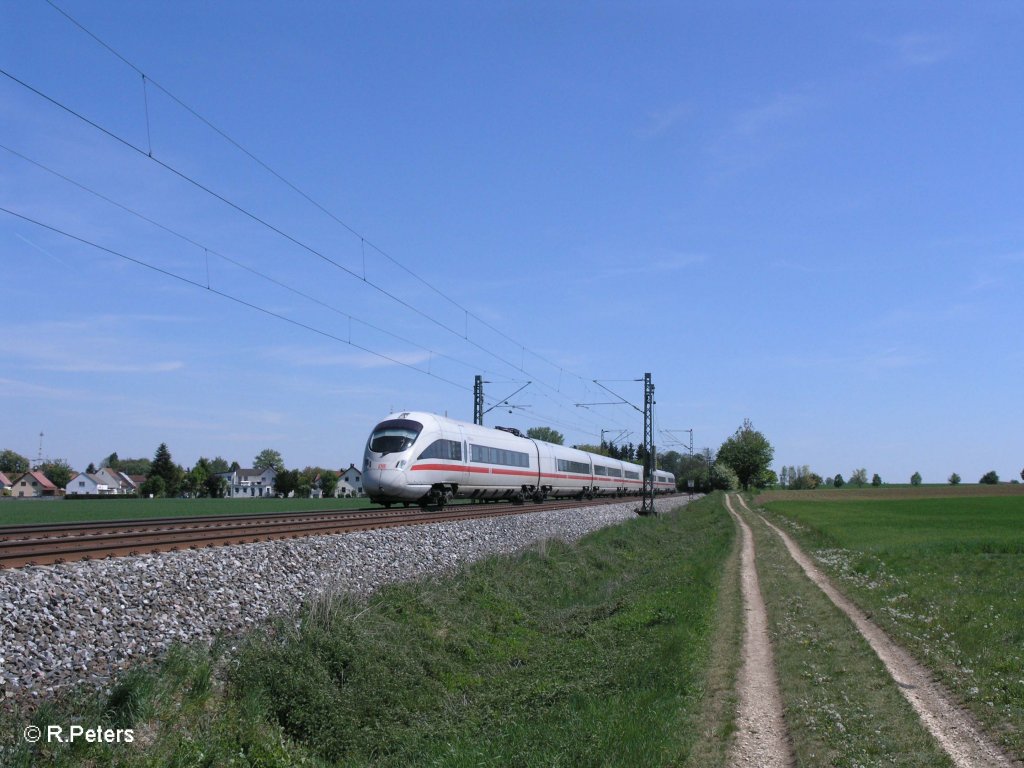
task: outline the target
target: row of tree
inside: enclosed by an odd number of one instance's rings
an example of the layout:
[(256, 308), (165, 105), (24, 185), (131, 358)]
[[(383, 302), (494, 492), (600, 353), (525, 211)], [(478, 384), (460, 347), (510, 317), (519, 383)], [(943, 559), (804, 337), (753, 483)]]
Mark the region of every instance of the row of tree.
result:
[[(780, 487), (793, 490), (812, 489), (819, 487), (832, 487), (839, 488), (849, 485), (860, 487), (868, 485), (867, 470), (863, 468), (855, 469), (851, 474), (849, 480), (844, 479), (842, 474), (823, 478), (805, 465), (799, 467), (790, 465), (782, 467), (779, 478)], [(978, 480), (979, 484), (998, 484), (1000, 480), (996, 471), (989, 471)], [(910, 485), (917, 486), (922, 485), (922, 476), (916, 470), (910, 478)], [(870, 481), (871, 486), (878, 487), (884, 484), (879, 474), (874, 473)], [(959, 485), (962, 480), (960, 475), (954, 472), (950, 476), (947, 482), (952, 485)], [(1022, 469), (1020, 478), (1024, 479), (1024, 469)], [(1010, 483), (1020, 482), (1013, 478)]]

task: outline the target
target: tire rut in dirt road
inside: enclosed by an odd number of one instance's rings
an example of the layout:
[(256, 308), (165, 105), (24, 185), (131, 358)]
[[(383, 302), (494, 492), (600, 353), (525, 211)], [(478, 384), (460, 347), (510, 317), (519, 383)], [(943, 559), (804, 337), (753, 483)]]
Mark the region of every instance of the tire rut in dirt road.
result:
[[(1009, 757), (976, 726), (962, 709), (954, 704), (951, 696), (933, 678), (931, 672), (893, 641), (856, 606), (833, 586), (829, 580), (787, 534), (760, 515), (757, 516), (781, 539), (793, 559), (800, 565), (804, 572), (840, 610), (846, 614), (880, 659), (902, 694), (912, 706), (925, 726), (959, 768), (1019, 766), (1018, 762)], [(755, 514), (740, 496), (736, 498), (748, 513)]]
[(790, 749), (768, 631), (767, 615), (760, 588), (756, 567), (756, 555), (752, 531), (745, 521), (736, 513), (727, 494), (725, 498), (727, 509), (740, 527), (743, 540), (741, 558), (741, 581), (745, 620), (742, 662), (738, 680), (739, 711), (737, 717), (736, 741), (730, 755), (729, 765), (762, 768), (780, 768), (794, 763)]

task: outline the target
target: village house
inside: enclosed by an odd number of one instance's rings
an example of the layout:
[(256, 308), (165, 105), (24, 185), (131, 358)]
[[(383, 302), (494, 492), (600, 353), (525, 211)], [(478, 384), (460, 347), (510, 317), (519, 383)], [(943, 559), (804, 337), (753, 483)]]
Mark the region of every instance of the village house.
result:
[(110, 494), (111, 491), (106, 479), (101, 477), (97, 474), (87, 473), (82, 472), (74, 475), (65, 487), (65, 491), (66, 495), (87, 495)]
[(339, 476), (334, 495), (337, 497), (358, 497), (363, 495), (363, 489), (360, 469), (355, 468), (354, 464), (350, 464), (350, 468), (339, 471)]
[(240, 469), (216, 474), (220, 477), (227, 481), (228, 487), (225, 496), (231, 498), (273, 497), (275, 493), (274, 486), (277, 472), (272, 468), (260, 469)]
[(5, 495), (10, 495), (13, 484), (6, 474), (0, 471), (0, 494)]
[(121, 495), (138, 493), (138, 484), (127, 475), (107, 467), (99, 470), (95, 473), (77, 473), (65, 487), (66, 495)]
[(30, 471), (23, 474), (14, 481), (12, 488), (12, 495), (16, 497), (52, 497), (60, 495), (61, 491), (40, 471)]

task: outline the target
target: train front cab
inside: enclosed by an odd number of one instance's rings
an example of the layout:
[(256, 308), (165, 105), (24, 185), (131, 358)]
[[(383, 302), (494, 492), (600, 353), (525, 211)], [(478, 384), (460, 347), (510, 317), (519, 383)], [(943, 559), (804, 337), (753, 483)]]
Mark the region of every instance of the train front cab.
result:
[(408, 418), (408, 414), (403, 414), (399, 417), (385, 420), (375, 427), (368, 440), (364, 456), (363, 486), (371, 502), (383, 504), (387, 507), (394, 502), (415, 502), (430, 490), (429, 484), (424, 487), (409, 482), (408, 468), (414, 452), (419, 448), (417, 441), (424, 429), (424, 424), (419, 420)]

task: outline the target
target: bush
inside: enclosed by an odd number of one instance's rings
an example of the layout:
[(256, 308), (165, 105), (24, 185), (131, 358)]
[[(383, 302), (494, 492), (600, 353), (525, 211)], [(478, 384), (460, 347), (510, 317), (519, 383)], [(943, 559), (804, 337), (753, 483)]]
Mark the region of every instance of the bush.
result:
[(949, 484), (954, 485), (958, 485), (961, 481), (961, 477), (955, 472), (950, 475), (948, 479)]
[(922, 477), (921, 477), (920, 473), (915, 471), (915, 472), (911, 477), (910, 481), (912, 486), (917, 486), (921, 485), (922, 481)]
[(999, 478), (997, 472), (993, 470), (986, 473), (980, 478), (979, 483), (986, 484), (995, 485), (999, 483)]

